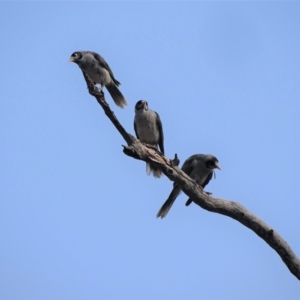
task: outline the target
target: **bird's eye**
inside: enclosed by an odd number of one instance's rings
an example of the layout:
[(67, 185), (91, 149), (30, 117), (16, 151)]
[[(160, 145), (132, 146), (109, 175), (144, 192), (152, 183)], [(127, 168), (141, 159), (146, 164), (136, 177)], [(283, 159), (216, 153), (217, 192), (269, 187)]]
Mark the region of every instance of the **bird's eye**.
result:
[(77, 57), (78, 55), (78, 53), (73, 53), (72, 57)]
[(214, 166), (214, 162), (210, 161), (207, 162), (207, 167), (210, 168), (212, 168)]

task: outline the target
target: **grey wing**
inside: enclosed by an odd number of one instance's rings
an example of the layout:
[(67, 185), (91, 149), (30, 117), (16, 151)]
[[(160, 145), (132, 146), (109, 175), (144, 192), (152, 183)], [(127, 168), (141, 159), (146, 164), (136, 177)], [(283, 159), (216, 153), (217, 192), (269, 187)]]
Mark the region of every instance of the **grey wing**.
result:
[[(203, 190), (207, 184), (208, 184), (211, 179), (212, 179), (214, 171), (213, 173), (213, 171), (209, 173), (209, 174), (201, 186), (202, 186)], [(189, 198), (186, 203), (185, 205), (188, 206), (193, 202), (191, 198)]]
[(154, 112), (156, 113), (156, 125), (158, 129), (159, 133), (159, 139), (158, 143), (160, 148), (160, 150), (164, 155), (164, 137), (162, 123), (160, 118), (158, 114), (158, 113)]
[(209, 183), (213, 176), (213, 171), (211, 171), (201, 186), (202, 186), (203, 190), (208, 183)]
[(114, 77), (113, 73), (111, 69), (107, 63), (102, 56), (95, 52), (89, 51), (99, 63), (101, 67), (105, 68), (109, 73), (115, 84), (118, 86), (120, 85), (120, 81), (119, 83)]
[(184, 162), (184, 163), (181, 169), (188, 175), (190, 176), (192, 173), (195, 167), (193, 163), (194, 159), (196, 159), (196, 156), (198, 155), (194, 155), (190, 157)]
[(136, 122), (134, 120), (134, 130), (137, 138), (139, 139), (138, 133), (137, 130)]

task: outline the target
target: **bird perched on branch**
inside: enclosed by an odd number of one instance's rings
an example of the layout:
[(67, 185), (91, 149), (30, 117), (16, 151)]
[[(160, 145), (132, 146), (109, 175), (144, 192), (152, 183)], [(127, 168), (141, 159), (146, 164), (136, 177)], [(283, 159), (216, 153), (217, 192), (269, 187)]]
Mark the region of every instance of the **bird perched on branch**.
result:
[[(212, 155), (196, 154), (188, 158), (184, 163), (181, 169), (184, 172), (192, 178), (195, 183), (199, 185), (203, 189), (208, 184), (211, 179), (216, 168), (221, 170), (219, 163), (216, 157)], [(178, 196), (180, 194), (181, 190), (180, 186), (174, 181), (173, 188), (168, 198), (162, 206), (157, 214), (157, 218), (164, 218), (167, 214)], [(189, 198), (185, 205), (188, 205), (193, 201)]]
[(103, 57), (96, 53), (91, 51), (77, 51), (72, 54), (68, 62), (73, 62), (77, 64), (80, 68), (89, 78), (94, 84), (101, 84), (101, 90), (104, 86), (106, 87), (117, 106), (123, 108), (127, 103), (124, 97), (118, 88), (120, 82), (116, 80), (111, 69)]
[[(156, 112), (149, 109), (147, 101), (141, 100), (136, 103), (135, 108), (134, 128), (137, 138), (141, 141), (154, 146), (158, 149), (158, 145), (162, 154), (164, 154), (164, 137), (163, 132), (162, 123), (159, 116)], [(148, 175), (152, 174), (157, 178), (161, 177), (162, 173), (160, 169), (148, 163), (146, 165), (146, 170)]]

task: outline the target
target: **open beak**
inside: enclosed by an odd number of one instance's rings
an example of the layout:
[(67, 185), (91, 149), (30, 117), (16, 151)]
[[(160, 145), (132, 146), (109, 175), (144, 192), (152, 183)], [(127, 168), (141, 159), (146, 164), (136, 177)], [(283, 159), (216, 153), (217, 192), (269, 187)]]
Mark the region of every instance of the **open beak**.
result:
[(72, 57), (71, 57), (68, 62), (74, 62), (74, 58)]
[(215, 163), (215, 168), (219, 169), (220, 171), (221, 169), (220, 165), (216, 162)]

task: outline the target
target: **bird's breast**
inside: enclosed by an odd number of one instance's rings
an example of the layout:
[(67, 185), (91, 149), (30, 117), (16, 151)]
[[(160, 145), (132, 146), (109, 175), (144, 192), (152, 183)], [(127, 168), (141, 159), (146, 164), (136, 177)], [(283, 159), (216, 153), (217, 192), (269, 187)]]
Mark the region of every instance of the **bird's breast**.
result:
[(112, 79), (111, 78), (109, 72), (104, 68), (100, 66), (97, 62), (98, 61), (88, 60), (80, 64), (80, 68), (85, 72), (92, 81), (98, 83), (102, 85), (106, 85), (110, 83)]
[(190, 177), (194, 179), (197, 183), (197, 184), (202, 185), (205, 181), (207, 177), (208, 176), (210, 171), (208, 171), (202, 163), (196, 160), (194, 160), (193, 164), (194, 166), (192, 174), (190, 174)]
[(151, 112), (146, 112), (142, 113), (137, 113), (135, 117), (135, 121), (136, 125), (137, 133), (141, 141), (142, 141), (149, 144), (157, 145), (159, 140), (159, 134), (160, 134), (156, 124), (156, 114)]

